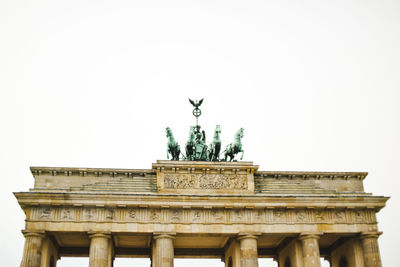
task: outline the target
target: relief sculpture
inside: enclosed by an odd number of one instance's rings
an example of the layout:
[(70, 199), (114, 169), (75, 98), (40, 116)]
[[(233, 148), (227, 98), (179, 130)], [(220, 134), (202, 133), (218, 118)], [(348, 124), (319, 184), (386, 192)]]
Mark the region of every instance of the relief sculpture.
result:
[(127, 216), (128, 214), (128, 219), (133, 220), (137, 220), (138, 218), (138, 210), (136, 209), (130, 208), (132, 209), (128, 209)]
[(50, 218), (51, 213), (51, 209), (49, 208), (44, 208), (41, 213), (40, 218), (42, 219), (46, 218), (46, 219)]
[(164, 187), (168, 189), (247, 189), (247, 176), (244, 174), (231, 175), (215, 174), (164, 174)]
[(191, 222), (196, 223), (200, 222), (202, 217), (202, 211), (198, 210), (192, 210), (191, 215)]
[(172, 189), (188, 189), (195, 188), (195, 179), (194, 175), (188, 174), (183, 174), (185, 175), (179, 174), (172, 175), (168, 174), (167, 173), (164, 177), (164, 182), (165, 188)]
[(61, 217), (64, 220), (70, 220), (74, 218), (72, 216), (73, 212), (72, 210), (71, 212), (71, 208), (66, 208), (62, 210)]
[[(175, 208), (168, 210), (165, 216), (166, 222), (173, 223), (226, 223), (227, 221), (235, 223), (248, 223), (249, 219), (253, 223), (273, 224), (274, 223), (293, 223), (297, 224), (312, 223), (343, 223), (347, 224), (362, 223), (376, 223), (375, 217), (364, 210), (358, 209), (354, 210), (340, 209), (331, 210), (315, 209), (286, 209), (282, 208), (274, 209), (258, 209), (247, 211), (243, 208), (233, 209), (223, 209), (219, 208), (207, 209), (195, 208), (187, 211), (188, 217), (184, 216), (184, 210), (180, 208)], [(82, 209), (82, 216), (80, 208), (66, 207), (61, 208), (59, 213), (54, 213), (52, 208), (45, 207), (43, 208), (36, 208), (33, 219), (45, 221), (51, 219), (66, 221), (76, 220), (89, 221), (110, 221), (143, 222), (163, 223), (161, 209), (157, 208), (128, 208), (122, 217), (117, 216), (119, 209), (111, 208), (95, 208), (87, 207)]]
[(173, 222), (181, 222), (182, 220), (182, 210), (174, 209), (172, 211), (171, 209), (170, 216), (170, 221)]
[(211, 213), (211, 220), (214, 222), (224, 222), (224, 215), (223, 210), (212, 210)]

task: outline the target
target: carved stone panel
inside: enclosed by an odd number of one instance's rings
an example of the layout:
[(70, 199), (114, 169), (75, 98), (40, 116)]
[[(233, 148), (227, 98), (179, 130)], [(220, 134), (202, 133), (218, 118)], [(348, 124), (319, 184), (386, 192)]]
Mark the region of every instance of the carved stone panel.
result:
[(171, 209), (169, 212), (169, 221), (172, 223), (182, 223), (183, 221), (183, 210), (179, 209)]
[(61, 220), (70, 221), (75, 220), (75, 216), (76, 210), (72, 208), (68, 207), (61, 209)]
[(149, 210), (145, 210), (147, 221), (153, 222), (155, 223), (160, 222), (161, 218), (161, 210), (159, 209), (147, 209)]
[(345, 223), (346, 221), (346, 215), (344, 210), (335, 210), (333, 213), (333, 217), (334, 223)]
[(220, 209), (212, 209), (210, 213), (210, 222), (213, 223), (224, 223), (225, 221), (225, 214), (224, 210)]
[(275, 209), (277, 210), (273, 210), (273, 221), (277, 223), (281, 223), (286, 222), (286, 215), (284, 211), (285, 210), (279, 209)]
[(234, 209), (232, 212), (232, 221), (235, 223), (245, 223), (246, 221), (245, 210), (243, 209)]
[(185, 207), (164, 208), (148, 207), (75, 207), (71, 206), (59, 207), (49, 207), (33, 207), (28, 220), (41, 221), (71, 221), (87, 223), (105, 222), (130, 223), (184, 224), (311, 224), (369, 224), (371, 227), (376, 224), (376, 219), (375, 212), (370, 209), (336, 209), (332, 208), (328, 209), (302, 208), (266, 208), (227, 208), (197, 207), (193, 208)]
[(126, 213), (126, 217), (127, 221), (138, 221), (140, 220), (139, 213), (140, 212), (138, 208), (128, 208)]
[(98, 220), (98, 209), (94, 208), (84, 208), (83, 213), (83, 220), (88, 221), (94, 221)]
[(164, 182), (163, 187), (166, 189), (239, 189), (244, 190), (248, 189), (247, 175), (245, 174), (226, 175), (222, 174), (184, 174), (166, 173), (164, 176)]
[(191, 223), (200, 223), (204, 222), (204, 214), (203, 210), (199, 209), (194, 209), (190, 211), (190, 214), (189, 219)]
[(307, 222), (307, 214), (306, 210), (302, 209), (295, 211), (295, 222), (298, 223), (303, 223)]
[(266, 221), (265, 215), (266, 215), (264, 210), (262, 209), (256, 209), (258, 210), (253, 210), (252, 213), (252, 222), (255, 223), (265, 223)]
[(42, 207), (39, 218), (42, 219), (51, 219), (53, 214), (53, 210), (49, 207), (44, 207), (43, 209)]

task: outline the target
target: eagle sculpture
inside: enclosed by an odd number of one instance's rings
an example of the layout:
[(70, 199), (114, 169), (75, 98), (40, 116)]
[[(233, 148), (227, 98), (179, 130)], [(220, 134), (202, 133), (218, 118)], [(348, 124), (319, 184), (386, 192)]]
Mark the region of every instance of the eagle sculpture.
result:
[(202, 103), (204, 98), (199, 101), (194, 101), (190, 99), (189, 100), (190, 103), (197, 109)]

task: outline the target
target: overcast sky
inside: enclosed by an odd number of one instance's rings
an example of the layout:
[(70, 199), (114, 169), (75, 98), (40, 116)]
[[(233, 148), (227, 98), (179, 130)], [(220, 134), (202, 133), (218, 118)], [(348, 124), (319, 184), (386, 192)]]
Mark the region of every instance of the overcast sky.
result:
[[(32, 189), (34, 181), (28, 166), (51, 166), (149, 168), (158, 159), (166, 159), (165, 127), (170, 126), (181, 147), (188, 137), (189, 127), (195, 123), (187, 98), (205, 98), (199, 122), (206, 131), (210, 141), (216, 124), (221, 124), (223, 143), (230, 142), (236, 130), (244, 126), (244, 160), (260, 165), (260, 170), (303, 171), (368, 171), (364, 190), (379, 196), (391, 196), (387, 206), (379, 214), (379, 228), (384, 232), (379, 241), (384, 266), (395, 266), (398, 262), (399, 219), (400, 121), (400, 0), (316, 1), (188, 1), (136, 1), (38, 0), (32, 1), (0, 0), (0, 112), (1, 120), (0, 143), (2, 234), (0, 249), (2, 266), (16, 266), (20, 263), (24, 241), (20, 230), (24, 228), (24, 216), (12, 193)], [(62, 259), (59, 266), (71, 266), (72, 262)], [(117, 262), (116, 267), (133, 266)], [(200, 260), (196, 266), (204, 266)], [(88, 265), (76, 263), (76, 267)]]

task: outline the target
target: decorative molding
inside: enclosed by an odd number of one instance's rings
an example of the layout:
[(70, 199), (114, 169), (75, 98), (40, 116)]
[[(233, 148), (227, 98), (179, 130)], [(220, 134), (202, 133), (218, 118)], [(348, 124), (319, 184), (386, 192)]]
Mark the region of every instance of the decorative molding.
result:
[(114, 177), (118, 176), (121, 177), (127, 177), (155, 175), (155, 171), (150, 169), (121, 169), (99, 168), (79, 168), (57, 167), (30, 167), (31, 173), (35, 176), (47, 175), (56, 176), (91, 176), (100, 177), (104, 175), (108, 175)]
[(351, 179), (362, 180), (369, 174), (366, 172), (307, 172), (299, 171), (301, 172), (276, 171), (270, 172), (272, 171), (258, 171), (254, 173), (255, 179), (260, 178), (283, 179), (287, 179), (291, 180), (295, 179), (304, 180), (347, 180)]
[(256, 209), (242, 208), (214, 208), (210, 207), (198, 208), (186, 208), (188, 207), (174, 208), (134, 207), (81, 207), (67, 206), (63, 207), (45, 206), (30, 207), (30, 215), (27, 219), (31, 221), (62, 222), (92, 222), (145, 223), (168, 224), (278, 224), (366, 224), (375, 225), (377, 224), (375, 213), (370, 209), (339, 209), (331, 208), (327, 209), (299, 208)]

